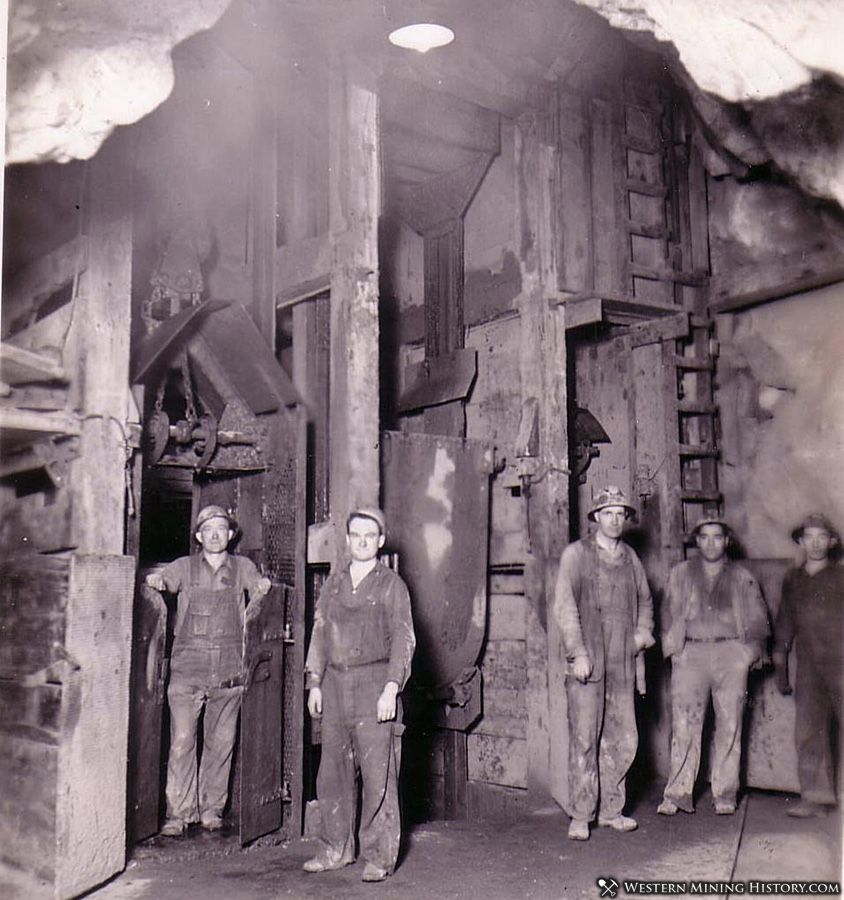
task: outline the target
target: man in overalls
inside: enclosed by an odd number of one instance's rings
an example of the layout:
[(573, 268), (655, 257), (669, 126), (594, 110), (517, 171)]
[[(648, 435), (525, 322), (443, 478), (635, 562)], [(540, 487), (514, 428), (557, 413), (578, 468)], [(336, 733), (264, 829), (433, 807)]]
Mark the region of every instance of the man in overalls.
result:
[(727, 557), (731, 531), (726, 521), (716, 516), (702, 518), (691, 532), (700, 554), (677, 565), (670, 571), (663, 610), (662, 653), (672, 660), (671, 690), (672, 718), (670, 773), (658, 814), (675, 815), (678, 811), (695, 812), (693, 792), (700, 762), (703, 724), (711, 697), (714, 709), (715, 727), (711, 777), (712, 798), (716, 815), (732, 815), (736, 810), (741, 754), (742, 730), (748, 671), (763, 662), (769, 629), (767, 610), (757, 581), (747, 569)]
[(355, 861), (354, 825), (357, 808), (356, 775), (359, 771), (362, 784), (359, 831), (361, 856), (366, 860), (361, 879), (366, 882), (381, 882), (395, 869), (400, 841), (398, 778), (400, 762), (401, 706), (398, 696), (409, 678), (415, 641), (409, 594), (403, 579), (377, 559), (385, 540), (386, 526), (383, 512), (375, 507), (353, 510), (347, 521), (347, 543), (351, 557), (349, 566), (329, 575), (319, 595), (306, 665), (309, 713), (322, 721), (322, 750), (317, 786), (323, 831), (323, 848), (303, 865), (306, 872), (317, 873), (339, 868)]
[[(243, 683), (242, 670), (247, 593), (253, 610), (272, 585), (248, 558), (229, 554), (227, 549), (237, 530), (224, 508), (210, 504), (198, 513), (194, 535), (202, 550), (196, 554), (180, 558), (146, 577), (147, 585), (157, 590), (178, 594), (168, 691), (171, 737), (166, 790), (167, 812), (162, 835), (179, 836), (194, 821), (211, 832), (222, 828)], [(202, 761), (197, 773), (197, 727), (204, 707)]]
[(562, 554), (556, 585), (553, 611), (560, 628), (568, 662), (566, 681), (569, 727), (569, 839), (588, 840), (592, 821), (597, 817), (598, 824), (620, 832), (634, 831), (638, 822), (622, 813), (626, 799), (625, 779), (637, 752), (638, 740), (634, 702), (638, 654), (654, 643), (652, 599), (642, 564), (633, 550), (621, 540), (624, 523), (636, 513), (619, 487), (607, 486), (594, 501), (587, 518), (598, 525), (598, 531), (569, 545)]

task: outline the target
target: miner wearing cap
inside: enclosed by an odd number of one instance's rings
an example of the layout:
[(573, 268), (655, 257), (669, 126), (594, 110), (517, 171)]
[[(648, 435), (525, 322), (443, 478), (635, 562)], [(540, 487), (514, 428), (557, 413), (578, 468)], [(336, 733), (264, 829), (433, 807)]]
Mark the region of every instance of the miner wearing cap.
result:
[(317, 792), (322, 823), (322, 848), (303, 865), (306, 872), (319, 873), (355, 862), (355, 824), (358, 807), (356, 777), (359, 770), (361, 781), (359, 840), (361, 857), (365, 860), (362, 881), (381, 882), (395, 870), (400, 840), (398, 777), (400, 762), (401, 706), (399, 696), (409, 677), (415, 641), (408, 590), (403, 580), (377, 557), (386, 540), (386, 521), (381, 509), (365, 507), (353, 510), (346, 521), (346, 540), (351, 559), (349, 565), (330, 574), (319, 595), (306, 665), (309, 715), (321, 719), (322, 748), (317, 781)]
[(669, 778), (657, 813), (664, 815), (695, 811), (693, 792), (700, 762), (703, 724), (710, 697), (714, 708), (715, 731), (711, 772), (711, 789), (716, 815), (735, 814), (739, 782), (742, 730), (748, 672), (763, 662), (769, 630), (767, 610), (758, 582), (746, 568), (726, 556), (731, 536), (729, 525), (719, 516), (706, 516), (699, 520), (691, 533), (699, 554), (675, 566), (670, 572), (663, 606), (662, 647), (665, 657), (672, 659), (671, 688), (672, 724)]
[[(251, 559), (227, 552), (237, 528), (226, 510), (214, 504), (199, 510), (193, 534), (202, 551), (175, 560), (145, 578), (151, 588), (178, 594), (168, 689), (171, 739), (166, 782), (166, 820), (161, 834), (180, 836), (189, 824), (197, 822), (211, 832), (222, 828), (243, 683), (242, 671), (245, 621), (247, 617), (246, 594), (250, 600), (249, 615), (271, 586), (270, 580), (261, 576)], [(201, 765), (197, 765), (197, 728), (204, 708)]]
[(801, 801), (785, 810), (788, 815), (803, 818), (825, 815), (836, 803), (834, 744), (840, 750), (842, 743), (842, 647), (844, 643), (844, 569), (831, 558), (839, 546), (840, 538), (830, 521), (823, 514), (815, 513), (806, 517), (792, 533), (792, 538), (801, 548), (805, 557), (804, 562), (787, 573), (783, 583), (781, 604), (776, 618), (773, 657), (778, 688), (783, 695), (791, 693), (787, 663), (791, 645), (796, 644), (797, 668), (794, 680), (795, 702), (795, 738)]
[(636, 513), (620, 489), (611, 485), (599, 493), (588, 514), (588, 520), (597, 523), (597, 531), (567, 546), (562, 555), (556, 584), (553, 613), (560, 627), (567, 659), (566, 685), (569, 726), (569, 839), (588, 840), (592, 821), (620, 832), (633, 831), (637, 826), (636, 820), (623, 814), (626, 797), (625, 779), (637, 752), (638, 740), (634, 703), (637, 655), (654, 643), (652, 599), (642, 564), (633, 550), (621, 540), (624, 523)]

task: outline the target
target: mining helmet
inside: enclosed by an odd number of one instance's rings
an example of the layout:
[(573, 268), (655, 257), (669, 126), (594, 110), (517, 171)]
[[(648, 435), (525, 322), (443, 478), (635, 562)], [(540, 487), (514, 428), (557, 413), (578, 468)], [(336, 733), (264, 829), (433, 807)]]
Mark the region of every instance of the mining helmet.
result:
[(230, 529), (235, 530), (235, 524), (229, 512), (221, 506), (213, 504), (204, 507), (198, 512), (194, 531), (199, 531), (204, 523), (214, 518), (222, 518), (226, 519), (229, 525)]
[(636, 509), (629, 504), (623, 491), (618, 486), (610, 485), (601, 490), (596, 497), (593, 498), (592, 506), (589, 510), (587, 517), (589, 521), (596, 522), (596, 514), (601, 510), (609, 507), (618, 506), (624, 507), (627, 519), (636, 516)]
[(380, 508), (376, 507), (361, 506), (351, 510), (347, 518), (347, 531), (352, 519), (358, 517), (367, 518), (375, 521), (378, 525), (382, 536), (386, 536), (386, 518), (384, 513)]
[(716, 514), (704, 514), (696, 521), (690, 533), (691, 538), (696, 538), (702, 528), (707, 525), (719, 525), (723, 530), (725, 536), (732, 537), (732, 528), (724, 518)]
[(791, 533), (792, 540), (796, 543), (802, 537), (803, 533), (806, 528), (820, 528), (826, 530), (836, 543), (840, 543), (840, 537), (837, 531), (827, 517), (820, 513), (811, 513), (804, 518), (798, 526)]

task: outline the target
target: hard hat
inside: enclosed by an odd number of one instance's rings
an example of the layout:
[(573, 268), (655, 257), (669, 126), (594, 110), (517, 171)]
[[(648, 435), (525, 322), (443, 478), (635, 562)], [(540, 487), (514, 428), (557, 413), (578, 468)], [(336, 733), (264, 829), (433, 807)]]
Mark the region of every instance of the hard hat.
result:
[(587, 517), (589, 521), (596, 521), (596, 513), (603, 509), (614, 506), (624, 507), (627, 519), (636, 516), (636, 509), (629, 504), (623, 491), (618, 487), (614, 485), (609, 485), (600, 491), (597, 496), (593, 498), (592, 505), (588, 513)]

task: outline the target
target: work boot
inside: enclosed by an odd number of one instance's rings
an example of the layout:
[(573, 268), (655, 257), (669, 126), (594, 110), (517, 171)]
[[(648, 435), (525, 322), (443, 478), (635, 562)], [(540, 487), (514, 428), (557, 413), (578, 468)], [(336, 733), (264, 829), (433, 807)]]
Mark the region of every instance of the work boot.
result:
[(670, 816), (676, 815), (679, 810), (679, 808), (675, 802), (667, 798), (664, 798), (657, 808), (657, 813), (661, 815)]
[(805, 818), (826, 817), (828, 810), (824, 805), (805, 800), (800, 800), (795, 806), (789, 806), (786, 810), (786, 814), (791, 817), (800, 818)]
[(306, 861), (303, 865), (303, 870), (308, 873), (318, 873), (340, 869), (345, 866), (350, 864), (353, 860), (345, 860), (341, 858), (337, 858), (330, 852), (322, 851), (312, 858)]
[(635, 819), (620, 814), (612, 818), (599, 817), (598, 821), (598, 825), (602, 827), (608, 827), (619, 832), (629, 832), (637, 829), (638, 824)]
[(367, 862), (362, 873), (362, 882), (379, 882), (384, 880), (389, 876), (387, 870), (371, 862)]
[(715, 802), (714, 807), (716, 815), (733, 815), (736, 811), (736, 805), (734, 802), (721, 800)]
[(171, 837), (178, 837), (183, 835), (187, 827), (187, 823), (178, 818), (168, 818), (165, 822), (161, 830), (160, 835)]
[(581, 820), (572, 819), (569, 826), (568, 833), (569, 840), (585, 841), (589, 839), (590, 834), (589, 823), (585, 821)]
[(202, 828), (208, 831), (218, 831), (222, 829), (224, 823), (222, 817), (216, 814), (204, 814), (201, 819), (200, 824)]

